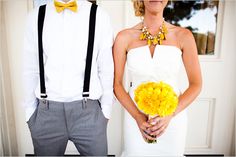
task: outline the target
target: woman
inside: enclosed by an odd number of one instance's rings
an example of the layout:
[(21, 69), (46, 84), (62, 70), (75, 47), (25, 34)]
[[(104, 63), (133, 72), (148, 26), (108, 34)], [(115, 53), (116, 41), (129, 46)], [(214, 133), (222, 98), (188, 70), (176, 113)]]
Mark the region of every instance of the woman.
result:
[[(198, 58), (197, 50), (194, 38), (192, 34), (189, 30), (169, 24), (163, 18), (163, 11), (168, 2), (167, 0), (135, 0), (133, 2), (136, 16), (143, 16), (143, 21), (131, 28), (122, 31), (118, 33), (113, 49), (113, 53), (115, 65), (115, 79), (114, 88), (116, 97), (126, 110), (124, 121), (124, 156), (141, 156), (145, 155), (166, 156), (180, 156), (184, 154), (187, 119), (185, 110), (190, 103), (197, 97), (200, 92), (202, 83), (200, 68)], [(157, 82), (162, 81), (171, 85), (178, 96), (179, 102), (176, 110), (172, 115), (162, 118), (158, 116), (150, 119), (137, 108), (134, 99), (134, 90), (139, 84), (147, 81), (153, 81)], [(177, 78), (180, 67), (183, 62), (188, 77), (189, 85), (187, 89), (181, 94), (178, 87)], [(127, 93), (122, 83), (123, 82), (124, 68), (127, 63), (127, 81), (130, 87)], [(156, 144), (149, 144), (144, 140), (154, 140), (157, 139)]]

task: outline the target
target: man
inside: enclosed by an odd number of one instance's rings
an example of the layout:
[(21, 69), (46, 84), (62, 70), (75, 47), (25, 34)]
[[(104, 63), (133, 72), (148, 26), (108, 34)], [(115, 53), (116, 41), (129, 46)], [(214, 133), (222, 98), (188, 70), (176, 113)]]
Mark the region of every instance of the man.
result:
[(24, 96), (25, 98), (24, 105), (26, 109), (26, 117), (33, 141), (35, 155), (64, 155), (68, 140), (72, 141), (81, 155), (107, 155), (107, 136), (106, 134), (107, 122), (110, 117), (113, 98), (113, 63), (112, 56), (113, 34), (109, 17), (102, 9), (85, 0), (56, 0), (53, 2), (49, 2), (46, 6), (42, 6), (33, 10), (29, 15), (26, 28), (24, 56), (24, 82), (25, 89)]

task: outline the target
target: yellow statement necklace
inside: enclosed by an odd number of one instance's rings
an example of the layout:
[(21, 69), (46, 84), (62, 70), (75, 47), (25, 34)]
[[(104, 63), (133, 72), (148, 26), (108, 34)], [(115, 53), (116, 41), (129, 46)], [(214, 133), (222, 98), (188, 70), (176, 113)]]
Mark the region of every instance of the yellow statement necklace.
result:
[(143, 32), (140, 35), (140, 40), (147, 40), (147, 44), (150, 46), (152, 45), (154, 46), (158, 44), (159, 45), (161, 45), (163, 40), (166, 40), (166, 36), (168, 32), (167, 28), (165, 24), (165, 23), (164, 19), (163, 22), (161, 26), (160, 27), (158, 34), (154, 35), (151, 34), (146, 26), (144, 26), (144, 22), (143, 21), (143, 26), (141, 30)]

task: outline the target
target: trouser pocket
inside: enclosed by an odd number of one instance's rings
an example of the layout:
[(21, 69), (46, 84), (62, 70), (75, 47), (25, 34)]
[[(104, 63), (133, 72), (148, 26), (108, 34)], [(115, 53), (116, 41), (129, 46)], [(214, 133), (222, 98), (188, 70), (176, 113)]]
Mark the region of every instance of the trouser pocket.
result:
[(97, 100), (98, 106), (99, 106), (99, 110), (98, 113), (99, 111), (101, 115), (107, 122), (108, 120), (104, 115), (102, 111), (102, 109), (101, 104), (99, 100)]
[(30, 131), (33, 126), (35, 124), (38, 112), (39, 100), (38, 101), (37, 106), (35, 110), (27, 122), (29, 129), (30, 129)]
[(28, 126), (31, 132), (32, 133), (36, 131), (34, 130), (38, 130), (38, 128), (42, 127), (39, 125), (43, 125), (41, 123), (42, 119), (43, 121), (42, 117), (43, 119), (42, 115), (43, 117), (46, 111), (47, 113), (49, 109), (49, 105), (47, 100), (39, 100), (38, 98), (38, 103), (36, 108), (34, 112), (27, 123), (28, 123)]

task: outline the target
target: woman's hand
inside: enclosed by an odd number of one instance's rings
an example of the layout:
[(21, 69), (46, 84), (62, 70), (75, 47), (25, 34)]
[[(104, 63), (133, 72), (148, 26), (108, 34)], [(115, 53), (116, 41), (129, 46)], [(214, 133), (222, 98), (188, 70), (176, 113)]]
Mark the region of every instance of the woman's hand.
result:
[(161, 117), (158, 116), (150, 119), (148, 122), (150, 125), (153, 125), (147, 129), (149, 130), (151, 136), (156, 136), (156, 138), (160, 137), (165, 131), (169, 124), (169, 123), (173, 117), (172, 114), (171, 116)]
[(156, 140), (156, 138), (153, 138), (150, 134), (151, 132), (147, 129), (153, 126), (147, 122), (148, 118), (145, 114), (141, 113), (135, 118), (135, 119), (142, 135), (145, 141), (148, 140)]

